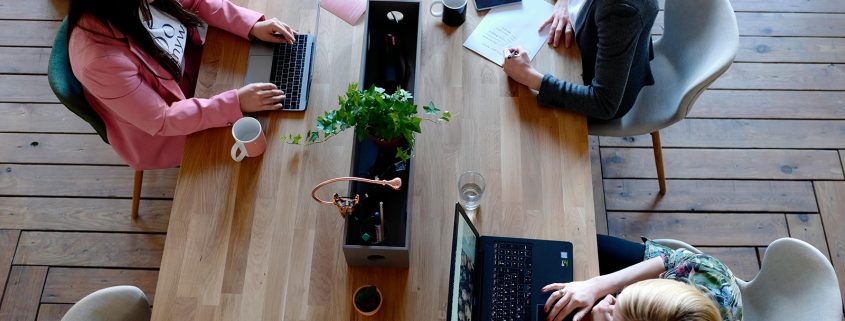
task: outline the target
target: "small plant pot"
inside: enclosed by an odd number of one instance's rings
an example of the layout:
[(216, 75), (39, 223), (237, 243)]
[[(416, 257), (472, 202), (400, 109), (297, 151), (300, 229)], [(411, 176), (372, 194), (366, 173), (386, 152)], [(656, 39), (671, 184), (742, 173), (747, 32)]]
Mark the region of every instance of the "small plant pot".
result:
[(404, 146), (407, 140), (402, 136), (397, 137), (389, 140), (382, 139), (369, 134), (367, 138), (371, 140), (382, 150), (391, 150), (396, 148), (400, 146)]
[[(373, 285), (365, 285), (358, 288), (354, 293), (352, 299), (353, 306), (358, 313), (364, 316), (372, 316), (376, 314), (380, 309), (382, 305), (383, 301), (383, 296), (379, 288)], [(360, 303), (360, 307), (357, 299), (360, 293), (370, 287), (375, 288), (376, 298), (372, 299), (363, 300)]]

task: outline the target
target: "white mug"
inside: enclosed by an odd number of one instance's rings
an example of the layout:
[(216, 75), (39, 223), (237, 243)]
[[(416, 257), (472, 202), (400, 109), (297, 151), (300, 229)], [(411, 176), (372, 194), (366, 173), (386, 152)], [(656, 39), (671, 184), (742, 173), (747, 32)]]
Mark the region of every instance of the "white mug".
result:
[(231, 152), (231, 158), (237, 162), (241, 161), (246, 157), (253, 157), (261, 155), (266, 150), (266, 138), (262, 130), (261, 124), (257, 119), (250, 117), (245, 117), (238, 120), (232, 127), (232, 133), (235, 143), (232, 147)]

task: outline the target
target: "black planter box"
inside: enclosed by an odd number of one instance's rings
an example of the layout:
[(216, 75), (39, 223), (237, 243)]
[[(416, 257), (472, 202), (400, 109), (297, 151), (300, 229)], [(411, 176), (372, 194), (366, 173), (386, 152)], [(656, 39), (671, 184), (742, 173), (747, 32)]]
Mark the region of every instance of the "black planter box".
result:
[[(412, 186), (411, 177), (412, 161), (401, 162), (395, 158), (395, 149), (379, 147), (372, 139), (359, 140), (355, 139), (353, 148), (351, 176), (373, 179), (389, 180), (398, 177), (402, 179), (402, 188), (397, 191), (389, 187), (355, 182), (350, 184), (350, 195), (360, 195), (360, 202), (345, 223), (343, 249), (349, 266), (409, 267), (411, 190)], [(372, 85), (383, 87), (390, 93), (398, 86), (414, 94), (416, 90), (421, 34), (421, 5), (419, 1), (392, 1), (370, 0), (369, 5), (365, 33), (367, 40), (364, 45), (361, 87), (368, 88)], [(376, 245), (372, 239), (366, 241), (361, 237), (364, 232), (374, 238), (374, 213), (379, 211), (379, 201), (384, 203), (384, 239)], [(387, 19), (390, 11), (400, 11), (403, 17), (399, 25)]]

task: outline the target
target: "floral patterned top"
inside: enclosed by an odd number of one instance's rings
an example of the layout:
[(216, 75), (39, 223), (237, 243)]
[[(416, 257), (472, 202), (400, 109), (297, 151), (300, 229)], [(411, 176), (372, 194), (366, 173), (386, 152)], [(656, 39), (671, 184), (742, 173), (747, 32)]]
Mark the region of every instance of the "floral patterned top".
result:
[(657, 257), (662, 257), (666, 270), (659, 278), (680, 281), (694, 286), (715, 302), (724, 321), (742, 321), (742, 309), (741, 294), (734, 275), (725, 265), (712, 256), (694, 253), (684, 249), (673, 250), (649, 240), (645, 242), (646, 248), (644, 255), (645, 260)]

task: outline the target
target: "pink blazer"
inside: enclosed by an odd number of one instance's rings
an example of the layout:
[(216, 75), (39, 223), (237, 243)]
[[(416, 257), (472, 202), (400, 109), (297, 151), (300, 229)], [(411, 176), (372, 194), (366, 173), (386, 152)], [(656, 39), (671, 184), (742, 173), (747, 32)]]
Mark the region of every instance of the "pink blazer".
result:
[[(116, 152), (132, 167), (139, 170), (176, 167), (180, 164), (186, 135), (209, 128), (227, 126), (242, 117), (237, 91), (233, 89), (207, 99), (192, 98), (187, 99), (180, 88), (180, 84), (154, 59), (142, 51), (133, 40), (126, 37), (114, 27), (104, 24), (92, 16), (83, 16), (70, 35), (69, 52), (73, 72), (83, 85), (87, 100), (104, 121), (110, 143)], [(197, 13), (209, 25), (248, 39), (252, 25), (264, 18), (261, 14), (235, 5), (226, 0), (179, 0), (186, 9)], [(202, 41), (196, 32), (192, 32), (191, 41), (198, 44)]]

